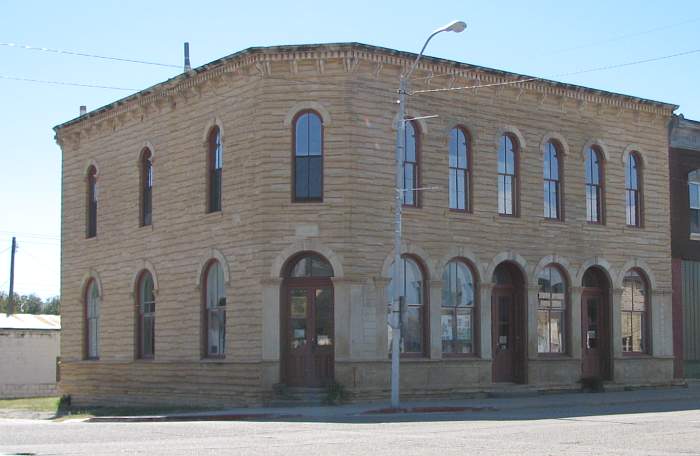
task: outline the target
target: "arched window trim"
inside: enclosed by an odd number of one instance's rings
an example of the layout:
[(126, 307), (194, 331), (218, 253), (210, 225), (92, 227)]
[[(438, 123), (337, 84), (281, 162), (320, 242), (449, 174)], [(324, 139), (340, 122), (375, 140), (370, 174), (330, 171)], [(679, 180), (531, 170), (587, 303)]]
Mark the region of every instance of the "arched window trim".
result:
[[(459, 150), (458, 153), (457, 167), (453, 167), (449, 162), (450, 144), (448, 144), (448, 168), (449, 172), (448, 181), (448, 206), (451, 211), (457, 212), (472, 213), (472, 190), (473, 186), (472, 171), (473, 167), (472, 156), (472, 138), (468, 129), (460, 124), (450, 129), (448, 140), (450, 143), (452, 140), (451, 136), (453, 131), (461, 132), (464, 136), (466, 146), (465, 157), (466, 167), (459, 167)], [(455, 188), (455, 199), (457, 207), (453, 207), (452, 201), (453, 185), (453, 173), (456, 177), (454, 182), (458, 182), (457, 178), (463, 176), (464, 182), (463, 192), (465, 197), (460, 201), (458, 198), (459, 193), (457, 188)]]
[[(202, 357), (207, 358), (220, 359), (225, 358), (226, 350), (226, 330), (227, 296), (228, 285), (224, 270), (225, 265), (216, 259), (211, 259), (206, 265), (203, 271), (202, 290)], [(221, 275), (223, 296), (218, 296), (217, 308), (208, 308), (209, 293), (209, 274), (212, 268), (218, 265), (221, 270)], [(210, 351), (209, 328), (210, 321), (212, 321), (215, 314), (217, 314), (221, 323), (219, 327), (219, 335), (223, 329), (223, 335), (220, 335), (217, 346), (222, 345), (215, 354)], [(223, 297), (223, 305), (221, 300)]]
[[(83, 358), (87, 360), (98, 360), (100, 351), (100, 316), (102, 295), (100, 286), (96, 278), (90, 277), (87, 281), (83, 291), (84, 313), (84, 354)], [(96, 289), (96, 302), (91, 303), (91, 298), (93, 287)], [(94, 351), (92, 345), (94, 340)]]
[[(640, 268), (634, 267), (625, 272), (622, 282), (623, 294), (623, 300), (624, 298), (625, 281), (628, 274), (634, 273), (639, 276), (644, 287), (644, 311), (635, 310), (633, 300), (633, 310), (624, 310), (624, 302), (621, 302), (620, 307), (621, 316), (620, 316), (622, 340), (622, 351), (624, 356), (630, 356), (647, 355), (652, 353), (652, 344), (651, 335), (652, 331), (651, 310), (651, 298), (652, 292), (649, 278), (645, 272)], [(634, 340), (630, 345), (626, 345), (624, 340), (625, 322), (625, 314), (628, 314), (630, 318), (630, 325), (633, 325), (632, 317), (636, 314), (641, 314), (642, 320), (640, 327), (642, 339), (642, 345), (641, 350), (634, 350)], [(631, 337), (634, 338), (634, 328), (630, 326)]]
[[(453, 263), (458, 263), (464, 265), (469, 271), (472, 277), (474, 292), (473, 303), (471, 307), (471, 337), (472, 351), (468, 353), (453, 353), (445, 352), (444, 347), (442, 349), (442, 357), (474, 357), (479, 356), (480, 350), (480, 327), (479, 323), (480, 319), (480, 279), (476, 267), (468, 259), (461, 257), (455, 257), (446, 262), (443, 277), (443, 287), (448, 285), (444, 278), (444, 273), (449, 273), (449, 265)], [(441, 318), (444, 309), (457, 309), (457, 307), (448, 307), (444, 306), (444, 302), (441, 302)]]
[[(402, 261), (409, 260), (415, 263), (421, 275), (422, 283), (421, 308), (421, 313), (422, 323), (421, 328), (422, 332), (421, 337), (421, 342), (422, 348), (421, 352), (401, 352), (401, 357), (412, 358), (419, 358), (426, 357), (430, 350), (430, 301), (429, 278), (428, 271), (422, 260), (418, 257), (409, 253), (405, 253), (401, 255)], [(406, 278), (406, 273), (403, 274), (404, 282), (404, 291), (403, 295), (405, 296)], [(388, 340), (389, 346), (391, 343), (391, 336)], [(402, 338), (404, 333), (402, 330)], [(393, 262), (391, 267), (394, 267)], [(389, 284), (392, 283), (390, 279)]]
[[(325, 144), (325, 132), (324, 117), (317, 111), (313, 109), (303, 109), (296, 113), (293, 118), (291, 124), (292, 133), (291, 152), (291, 202), (323, 202), (324, 194), (324, 178)], [(320, 197), (305, 197), (297, 196), (296, 185), (296, 162), (297, 158), (296, 151), (297, 134), (296, 136), (297, 123), (301, 117), (306, 114), (312, 114), (318, 118), (320, 125)]]
[[(586, 189), (586, 221), (590, 224), (605, 224), (605, 155), (600, 146), (594, 144), (588, 147), (584, 153), (584, 178)], [(589, 150), (598, 158), (598, 184), (588, 182), (587, 177), (588, 171), (586, 168)], [(593, 201), (593, 197), (589, 198), (589, 190), (592, 194), (595, 188), (596, 198), (596, 208), (597, 218), (592, 218), (593, 211), (589, 206), (589, 201)]]
[[(330, 261), (323, 255), (315, 251), (309, 250), (304, 250), (290, 257), (286, 262), (283, 268), (283, 277), (287, 279), (307, 279), (312, 278), (321, 280), (330, 279), (336, 276)], [(320, 259), (324, 266), (328, 268), (330, 275), (316, 275), (294, 276), (294, 269), (303, 259), (312, 259)]]
[[(626, 222), (627, 226), (641, 228), (643, 224), (643, 163), (640, 154), (636, 151), (631, 151), (627, 156), (625, 167), (625, 196)], [(631, 185), (630, 179), (633, 160), (635, 165), (634, 169), (636, 185)]]
[[(144, 269), (139, 275), (135, 291), (136, 301), (136, 327), (137, 329), (136, 336), (137, 359), (153, 359), (155, 355), (155, 315), (156, 295), (155, 280), (149, 269)], [(151, 279), (151, 293), (152, 301), (144, 301), (144, 289), (145, 281), (147, 277)], [(151, 340), (151, 348), (146, 350), (144, 338), (146, 334), (145, 327), (149, 328)]]
[[(499, 138), (497, 152), (497, 164), (498, 180), (497, 184), (498, 206), (498, 215), (506, 217), (518, 217), (520, 209), (519, 192), (520, 181), (519, 177), (520, 157), (520, 152), (521, 146), (518, 138), (514, 133), (508, 132), (504, 132)], [(501, 143), (505, 149), (505, 138), (510, 140), (513, 147), (513, 170), (508, 170), (506, 154), (506, 168), (502, 174), (498, 168), (498, 165)], [(511, 208), (506, 207), (507, 197), (506, 184), (510, 180), (510, 184)], [(503, 193), (501, 193), (501, 179), (503, 179)], [(502, 210), (500, 205), (502, 196), (504, 198)]]
[[(540, 312), (547, 312), (547, 319), (550, 329), (548, 342), (550, 347), (548, 351), (540, 351), (538, 341), (538, 356), (560, 356), (570, 353), (570, 333), (571, 311), (570, 298), (571, 282), (564, 267), (560, 264), (556, 263), (549, 263), (540, 270), (536, 278), (538, 281), (538, 295), (536, 304), (538, 317)], [(560, 309), (550, 303), (557, 301), (551, 292), (542, 292), (539, 287), (539, 276), (551, 269), (556, 270), (561, 277), (564, 287), (564, 293)], [(551, 346), (551, 331), (552, 313), (561, 312), (561, 339), (562, 349), (558, 351), (552, 351)], [(539, 318), (537, 319), (538, 329), (537, 333), (539, 337)]]
[[(403, 192), (402, 205), (406, 207), (420, 208), (421, 204), (421, 192), (416, 189), (421, 187), (421, 148), (422, 144), (421, 139), (421, 130), (418, 122), (414, 120), (405, 120), (405, 125), (412, 127), (414, 134), (415, 154), (414, 152), (415, 161), (410, 161), (406, 159), (406, 153), (408, 149), (409, 128), (405, 128), (404, 155), (402, 158), (402, 187), (407, 190)], [(407, 171), (410, 169), (413, 175), (413, 179), (411, 183), (406, 182), (407, 178)], [(407, 186), (413, 184), (409, 187)]]
[(140, 226), (148, 226), (152, 224), (152, 201), (153, 179), (153, 156), (152, 152), (148, 147), (144, 147), (141, 153), (140, 162), (140, 197), (139, 201), (140, 213)]
[(222, 186), (223, 164), (223, 146), (221, 130), (218, 125), (214, 125), (210, 128), (207, 139), (207, 213), (218, 212), (222, 211)]
[(97, 184), (97, 169), (94, 165), (90, 165), (87, 171), (86, 180), (86, 238), (93, 238), (97, 236), (97, 215), (99, 191)]
[[(546, 159), (548, 157), (550, 145), (553, 148), (555, 157), (557, 161), (557, 178), (552, 178), (552, 168), (550, 159), (549, 178), (547, 172), (543, 169), (544, 186), (548, 188), (544, 192), (544, 218), (548, 220), (563, 221), (564, 219), (563, 174), (564, 166), (563, 162), (565, 153), (563, 152), (564, 148), (558, 140), (550, 138), (544, 145), (544, 163), (548, 163)], [(546, 202), (550, 202), (550, 209), (554, 202), (554, 210), (548, 213)]]

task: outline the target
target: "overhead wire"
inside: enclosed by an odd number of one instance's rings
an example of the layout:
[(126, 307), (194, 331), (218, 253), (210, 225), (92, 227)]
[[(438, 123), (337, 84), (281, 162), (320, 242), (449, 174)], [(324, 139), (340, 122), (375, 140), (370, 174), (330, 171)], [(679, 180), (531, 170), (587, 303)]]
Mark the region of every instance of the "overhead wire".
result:
[(3, 75), (0, 75), (0, 79), (27, 82), (39, 83), (56, 85), (82, 87), (89, 88), (108, 89), (112, 90), (129, 91), (133, 92), (138, 91), (137, 89), (125, 88), (123, 87), (107, 86), (92, 84), (87, 84), (70, 82), (50, 80), (43, 80), (37, 79), (16, 77)]
[(52, 53), (70, 55), (93, 58), (100, 59), (133, 63), (156, 66), (182, 69), (182, 65), (176, 65), (150, 61), (134, 59), (100, 55), (77, 51), (57, 49), (42, 47), (38, 47), (21, 44), (0, 42), (0, 46), (16, 48), (28, 50), (47, 52)]

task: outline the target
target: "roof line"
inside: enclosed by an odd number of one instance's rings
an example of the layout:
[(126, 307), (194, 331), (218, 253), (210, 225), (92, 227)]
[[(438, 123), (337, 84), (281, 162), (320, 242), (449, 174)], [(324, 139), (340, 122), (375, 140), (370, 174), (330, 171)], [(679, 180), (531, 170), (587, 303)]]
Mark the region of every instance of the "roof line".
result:
[[(249, 47), (214, 60), (195, 68), (188, 72), (179, 74), (173, 77), (91, 111), (83, 115), (57, 125), (53, 129), (57, 132), (64, 128), (90, 118), (148, 94), (155, 92), (161, 88), (179, 81), (183, 81), (214, 68), (245, 56), (263, 53), (310, 52), (321, 50), (325, 48), (352, 48), (373, 52), (379, 52), (409, 59), (415, 59), (417, 54), (410, 52), (356, 42), (338, 42), (334, 43), (288, 45), (258, 46)], [(493, 74), (509, 78), (530, 78), (543, 83), (552, 85), (575, 91), (584, 91), (596, 94), (626, 99), (633, 102), (648, 104), (661, 107), (675, 111), (680, 106), (673, 104), (599, 89), (516, 73), (432, 56), (422, 56), (421, 65), (428, 63), (450, 66), (464, 70), (474, 70)]]

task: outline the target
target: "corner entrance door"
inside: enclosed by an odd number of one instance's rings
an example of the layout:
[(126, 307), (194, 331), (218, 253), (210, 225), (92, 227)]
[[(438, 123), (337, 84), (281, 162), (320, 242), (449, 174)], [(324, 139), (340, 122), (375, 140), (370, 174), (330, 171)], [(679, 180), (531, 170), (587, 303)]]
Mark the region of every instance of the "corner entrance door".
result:
[(608, 349), (607, 307), (604, 305), (605, 301), (602, 293), (583, 293), (582, 299), (582, 378), (598, 378), (605, 379), (609, 378), (608, 367), (609, 354)]
[(521, 382), (520, 362), (521, 350), (522, 345), (519, 313), (512, 288), (499, 289), (494, 287), (492, 302), (492, 340), (493, 362), (493, 382)]
[(288, 288), (285, 360), (285, 384), (292, 386), (299, 386), (316, 387), (325, 385), (333, 381), (334, 375), (334, 349), (333, 296), (332, 287), (314, 286), (304, 286)]

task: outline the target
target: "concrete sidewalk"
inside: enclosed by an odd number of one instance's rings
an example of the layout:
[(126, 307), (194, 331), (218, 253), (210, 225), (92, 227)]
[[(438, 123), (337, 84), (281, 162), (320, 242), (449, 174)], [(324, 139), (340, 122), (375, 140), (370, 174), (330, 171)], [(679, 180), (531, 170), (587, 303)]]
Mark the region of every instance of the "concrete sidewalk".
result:
[(592, 408), (607, 408), (619, 405), (632, 404), (648, 405), (656, 403), (675, 404), (679, 406), (686, 404), (697, 404), (700, 409), (700, 382), (688, 382), (687, 386), (679, 386), (598, 393), (588, 393), (538, 394), (526, 396), (459, 400), (421, 401), (402, 402), (399, 409), (393, 409), (388, 402), (355, 404), (332, 406), (266, 407), (236, 408), (216, 411), (181, 413), (147, 416), (107, 416), (90, 418), (85, 421), (96, 423), (104, 422), (231, 421), (303, 421), (336, 422), (365, 421), (382, 422), (406, 419), (419, 416), (429, 417), (448, 416), (476, 419), (481, 415), (522, 411), (528, 409), (555, 409), (564, 411), (569, 408), (581, 407)]

